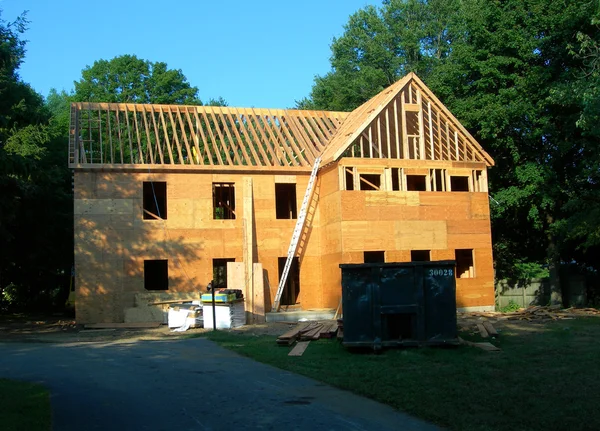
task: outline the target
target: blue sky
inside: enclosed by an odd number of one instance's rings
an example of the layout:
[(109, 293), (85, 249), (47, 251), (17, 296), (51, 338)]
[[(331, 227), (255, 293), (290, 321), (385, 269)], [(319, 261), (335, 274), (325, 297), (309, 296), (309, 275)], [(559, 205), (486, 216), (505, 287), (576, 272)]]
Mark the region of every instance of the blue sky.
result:
[(341, 35), (350, 15), (369, 4), (381, 5), (379, 0), (303, 0), (299, 1), (243, 0), (218, 1), (192, 0), (165, 1), (115, 0), (90, 1), (72, 0), (0, 0), (3, 20), (11, 21), (24, 10), (29, 10), (30, 27), (24, 37), (28, 42), (26, 59), (20, 70), (21, 77), (45, 97), (51, 88), (72, 90), (74, 81), (80, 78), (82, 69), (100, 58), (109, 59), (122, 54), (134, 54), (143, 59), (166, 62), (170, 68), (181, 69), (191, 84), (197, 86), (202, 100), (222, 96), (231, 106), (283, 108), (292, 107), (295, 101), (309, 94), (315, 75), (325, 74), (329, 69), (330, 45), (333, 38)]

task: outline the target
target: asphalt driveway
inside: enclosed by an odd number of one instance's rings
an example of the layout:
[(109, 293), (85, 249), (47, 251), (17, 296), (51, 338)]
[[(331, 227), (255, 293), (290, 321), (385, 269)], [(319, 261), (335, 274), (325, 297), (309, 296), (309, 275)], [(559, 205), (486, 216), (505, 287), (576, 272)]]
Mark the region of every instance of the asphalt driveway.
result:
[(437, 428), (378, 403), (297, 375), (240, 356), (204, 339), (199, 338), (182, 340), (59, 344), (37, 343), (0, 343), (0, 377), (39, 382), (51, 388), (54, 431), (117, 430), (330, 430), (433, 430)]

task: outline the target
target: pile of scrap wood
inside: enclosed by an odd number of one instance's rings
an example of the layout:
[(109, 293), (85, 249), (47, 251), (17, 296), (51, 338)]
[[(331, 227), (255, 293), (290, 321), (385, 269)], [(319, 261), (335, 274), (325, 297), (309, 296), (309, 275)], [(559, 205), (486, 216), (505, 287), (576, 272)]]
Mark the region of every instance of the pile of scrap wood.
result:
[(561, 305), (555, 305), (551, 306), (532, 306), (513, 312), (502, 313), (500, 312), (473, 312), (463, 313), (462, 316), (467, 317), (479, 317), (494, 318), (500, 320), (526, 320), (530, 321), (545, 320), (553, 320), (572, 319), (577, 317), (600, 316), (600, 310), (592, 308), (575, 308), (561, 309)]
[(282, 345), (290, 345), (299, 340), (303, 341), (316, 340), (320, 338), (331, 338), (335, 337), (338, 329), (338, 321), (322, 321), (320, 322), (305, 322), (299, 323), (293, 328), (281, 335), (277, 339), (277, 344)]

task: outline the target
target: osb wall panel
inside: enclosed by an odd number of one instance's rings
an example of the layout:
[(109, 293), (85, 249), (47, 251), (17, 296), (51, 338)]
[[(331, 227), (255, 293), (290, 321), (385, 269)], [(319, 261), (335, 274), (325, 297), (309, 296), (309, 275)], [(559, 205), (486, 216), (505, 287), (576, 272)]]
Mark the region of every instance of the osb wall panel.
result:
[[(75, 173), (75, 255), (77, 300), (77, 318), (82, 323), (123, 321), (124, 309), (132, 306), (135, 293), (144, 292), (143, 263), (145, 259), (169, 259), (169, 292), (203, 290), (212, 277), (212, 258), (235, 258), (237, 262), (242, 260), (243, 200), (243, 179), (248, 174), (122, 173), (81, 171)], [(296, 220), (276, 220), (275, 215), (275, 176), (264, 174), (253, 175), (254, 215), (255, 219), (252, 228), (255, 232), (258, 261), (263, 262), (271, 290), (276, 290), (278, 278), (277, 257), (285, 257)], [(307, 264), (301, 270), (301, 285), (308, 286), (300, 293), (310, 299), (310, 286), (319, 284), (320, 265), (318, 260), (320, 239), (315, 227), (319, 214), (314, 208), (310, 220), (312, 227), (304, 238), (303, 250)], [(167, 220), (143, 220), (142, 181), (167, 181)], [(213, 220), (212, 197), (212, 182), (235, 182), (236, 220)], [(296, 175), (297, 192), (297, 207), (299, 212), (308, 180), (308, 174)]]
[(475, 279), (457, 279), (457, 300), (460, 307), (494, 305), (493, 282), (494, 278), (491, 248), (491, 231), (487, 193), (441, 192), (391, 192), (369, 191), (340, 191), (342, 221), (341, 225), (342, 263), (359, 263), (363, 261), (362, 251), (386, 251), (386, 261), (410, 261), (410, 250), (431, 250), (431, 260), (455, 260), (455, 249), (474, 249)]
[(338, 306), (339, 300), (341, 297), (341, 271), (338, 265), (343, 261), (344, 261), (341, 253), (334, 253), (321, 256), (321, 262), (322, 270), (321, 274), (322, 280), (321, 279), (322, 288), (320, 292), (320, 304), (316, 306), (319, 308), (334, 308)]

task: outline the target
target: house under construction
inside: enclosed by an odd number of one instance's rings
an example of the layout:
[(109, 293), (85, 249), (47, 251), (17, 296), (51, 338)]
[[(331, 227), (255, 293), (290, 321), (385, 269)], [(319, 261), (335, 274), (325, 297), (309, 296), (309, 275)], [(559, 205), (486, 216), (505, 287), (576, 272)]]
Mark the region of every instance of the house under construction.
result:
[[(417, 76), (411, 73), (351, 112), (99, 103), (74, 103), (71, 107), (69, 162), (75, 177), (75, 238), (76, 310), (78, 323), (97, 323), (159, 320), (146, 309), (149, 302), (197, 298), (210, 282), (244, 290), (247, 310), (254, 321), (261, 321), (269, 310), (337, 308), (341, 295), (341, 263), (402, 262), (421, 260), (456, 260), (457, 307), (482, 311), (494, 307), (494, 281), (486, 168), (493, 166), (493, 160)], [(288, 260), (289, 272), (278, 293), (279, 282)]]

